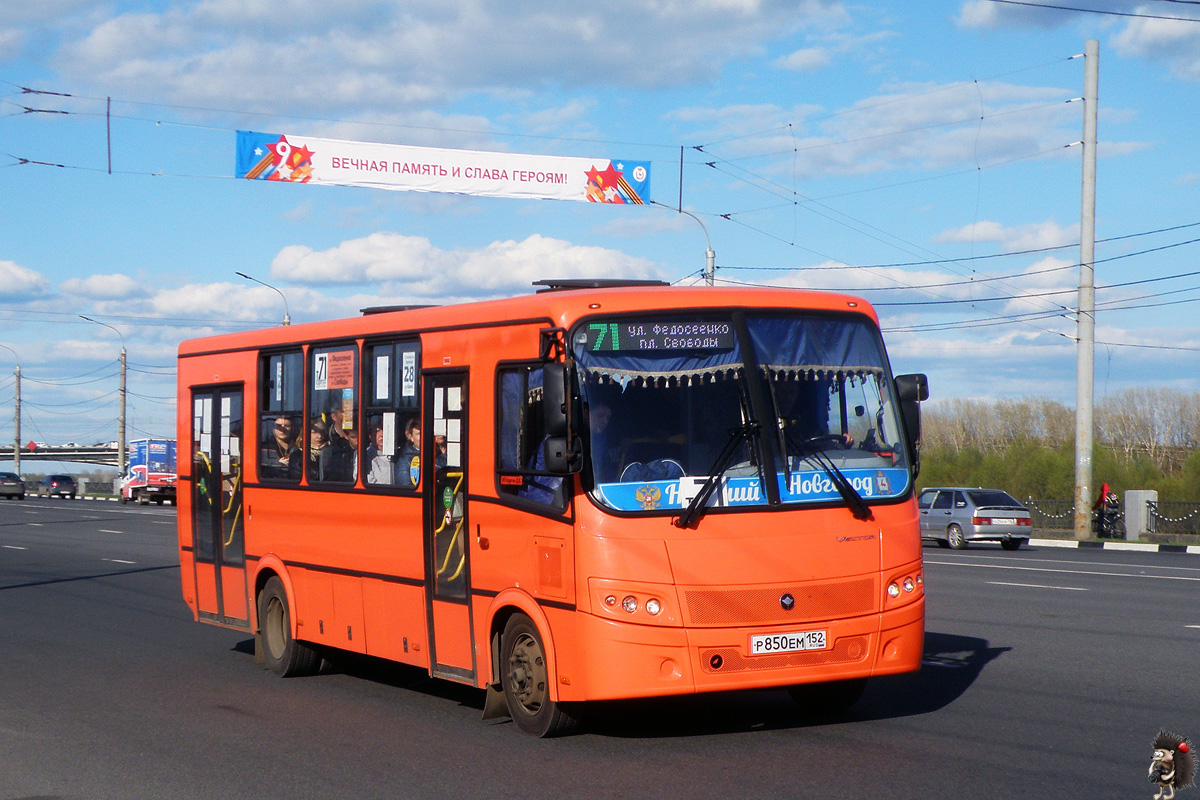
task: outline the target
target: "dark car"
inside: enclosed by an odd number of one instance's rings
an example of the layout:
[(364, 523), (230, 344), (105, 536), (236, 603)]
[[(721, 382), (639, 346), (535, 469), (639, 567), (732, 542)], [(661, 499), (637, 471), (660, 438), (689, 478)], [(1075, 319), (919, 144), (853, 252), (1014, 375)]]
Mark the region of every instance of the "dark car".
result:
[(11, 472), (0, 472), (0, 495), (3, 495), (9, 499), (15, 498), (23, 500), (25, 496), (25, 484), (19, 475)]
[(78, 490), (77, 484), (74, 478), (68, 475), (57, 474), (59, 475), (47, 475), (39, 482), (35, 491), (37, 495), (48, 497), (54, 496), (75, 498)]

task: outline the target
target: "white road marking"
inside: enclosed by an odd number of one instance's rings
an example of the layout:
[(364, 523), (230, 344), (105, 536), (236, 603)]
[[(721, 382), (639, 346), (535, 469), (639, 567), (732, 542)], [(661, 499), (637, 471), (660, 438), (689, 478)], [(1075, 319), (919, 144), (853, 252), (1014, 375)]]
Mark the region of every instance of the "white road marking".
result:
[(1171, 580), (1200, 582), (1200, 577), (1169, 575), (1156, 575), (1141, 573), (1103, 572), (1105, 571), (1057, 569), (1011, 565), (1005, 565), (964, 562), (931, 561), (926, 558), (925, 563), (954, 566), (965, 566), (981, 568), (1002, 569), (1063, 574), (1084, 575), (1091, 575), (1107, 577), (1124, 577), (1163, 580)]
[(129, 560), (110, 558), (106, 558), (101, 560), (110, 562), (131, 565), (135, 564), (138, 562)]
[(107, 529), (98, 529), (99, 532), (119, 534), (123, 533), (123, 531)]
[[(1060, 565), (1066, 564), (1096, 567), (1106, 566), (1103, 562), (1080, 560), (1033, 558), (1020, 557), (1021, 563), (1049, 564)], [(1193, 572), (1200, 573), (1200, 567), (1175, 566), (1159, 564), (1149, 565), (1136, 565), (1114, 562), (1113, 567), (1145, 568), (1163, 571)], [(1011, 556), (990, 556), (982, 554), (969, 556), (972, 561), (993, 561), (1008, 565), (1014, 563)], [(941, 563), (958, 563), (956, 562), (937, 562)]]
[(27, 548), (22, 546), (4, 545), (3, 546), (4, 549), (21, 550), (26, 550)]
[(988, 581), (989, 584), (995, 585), (1021, 587), (1078, 591), (1087, 591), (1087, 589), (1079, 587), (1059, 586), (1038, 584), (1014, 583), (995, 581)]

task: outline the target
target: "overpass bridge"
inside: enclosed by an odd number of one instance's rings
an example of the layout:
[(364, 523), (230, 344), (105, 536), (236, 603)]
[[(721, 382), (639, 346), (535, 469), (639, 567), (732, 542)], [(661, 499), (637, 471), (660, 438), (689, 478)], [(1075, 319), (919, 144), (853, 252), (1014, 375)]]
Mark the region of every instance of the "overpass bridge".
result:
[[(34, 449), (24, 447), (20, 449), (20, 461), (56, 461), (86, 463), (103, 466), (118, 467), (118, 450), (114, 448), (87, 446), (82, 447), (40, 446)], [(0, 447), (0, 461), (13, 459), (14, 451), (12, 446)]]

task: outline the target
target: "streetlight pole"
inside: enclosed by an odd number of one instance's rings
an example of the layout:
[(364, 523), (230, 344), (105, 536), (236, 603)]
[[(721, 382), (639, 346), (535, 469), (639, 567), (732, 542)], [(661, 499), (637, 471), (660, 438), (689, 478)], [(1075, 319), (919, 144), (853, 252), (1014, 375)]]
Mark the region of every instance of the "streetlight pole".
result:
[[(715, 270), (715, 253), (711, 246), (711, 241), (706, 227), (700, 218), (692, 212), (678, 208), (677, 213), (685, 214), (695, 220), (701, 227), (706, 238), (706, 263), (704, 274), (706, 284), (710, 286), (714, 286)], [(656, 201), (651, 201), (653, 204), (662, 206), (666, 208), (670, 207)]]
[(15, 400), (14, 423), (14, 449), (13, 453), (14, 471), (19, 477), (20, 472), (21, 428), (21, 371), (19, 361), (19, 355), (12, 348), (5, 345), (0, 346), (13, 354), (16, 361), (14, 374), (15, 378)]
[(121, 340), (120, 367), (119, 415), (118, 424), (119, 428), (118, 451), (118, 470), (120, 475), (124, 475), (126, 467), (126, 379), (127, 356), (124, 338), (120, 331), (115, 327), (83, 315), (78, 315), (82, 319), (106, 327), (115, 332)]
[(285, 312), (282, 324), (285, 326), (290, 325), (290, 315), (288, 310), (288, 306), (286, 298), (282, 292), (278, 288), (258, 279), (244, 273), (235, 271), (235, 274), (243, 278), (257, 283), (271, 289), (279, 294), (285, 305)]

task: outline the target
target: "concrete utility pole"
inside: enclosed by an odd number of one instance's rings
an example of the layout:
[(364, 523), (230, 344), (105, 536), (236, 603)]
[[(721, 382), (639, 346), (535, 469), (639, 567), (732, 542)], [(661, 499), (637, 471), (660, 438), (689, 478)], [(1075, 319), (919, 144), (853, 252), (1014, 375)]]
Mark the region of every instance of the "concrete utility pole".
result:
[(15, 372), (15, 402), (14, 425), (15, 430), (14, 445), (14, 471), (19, 477), (20, 473), (21, 433), (21, 384), (20, 377), (21, 373), (19, 364), (16, 365)]
[(1078, 540), (1091, 536), (1091, 525), (1094, 412), (1094, 363), (1095, 317), (1094, 261), (1098, 80), (1098, 41), (1088, 40), (1085, 46), (1085, 78), (1080, 262), (1077, 311), (1077, 385), (1075, 459), (1074, 535)]
[(119, 330), (112, 326), (83, 315), (78, 315), (82, 319), (106, 327), (115, 332), (121, 340), (120, 365), (119, 413), (118, 422), (119, 432), (118, 447), (118, 470), (120, 475), (124, 475), (126, 464), (126, 417), (127, 357), (126, 348), (123, 337)]
[(15, 378), (15, 400), (14, 423), (14, 449), (13, 453), (14, 471), (19, 477), (20, 472), (21, 430), (21, 374), (18, 354), (12, 348), (5, 345), (0, 346), (12, 353), (16, 362), (14, 374)]

